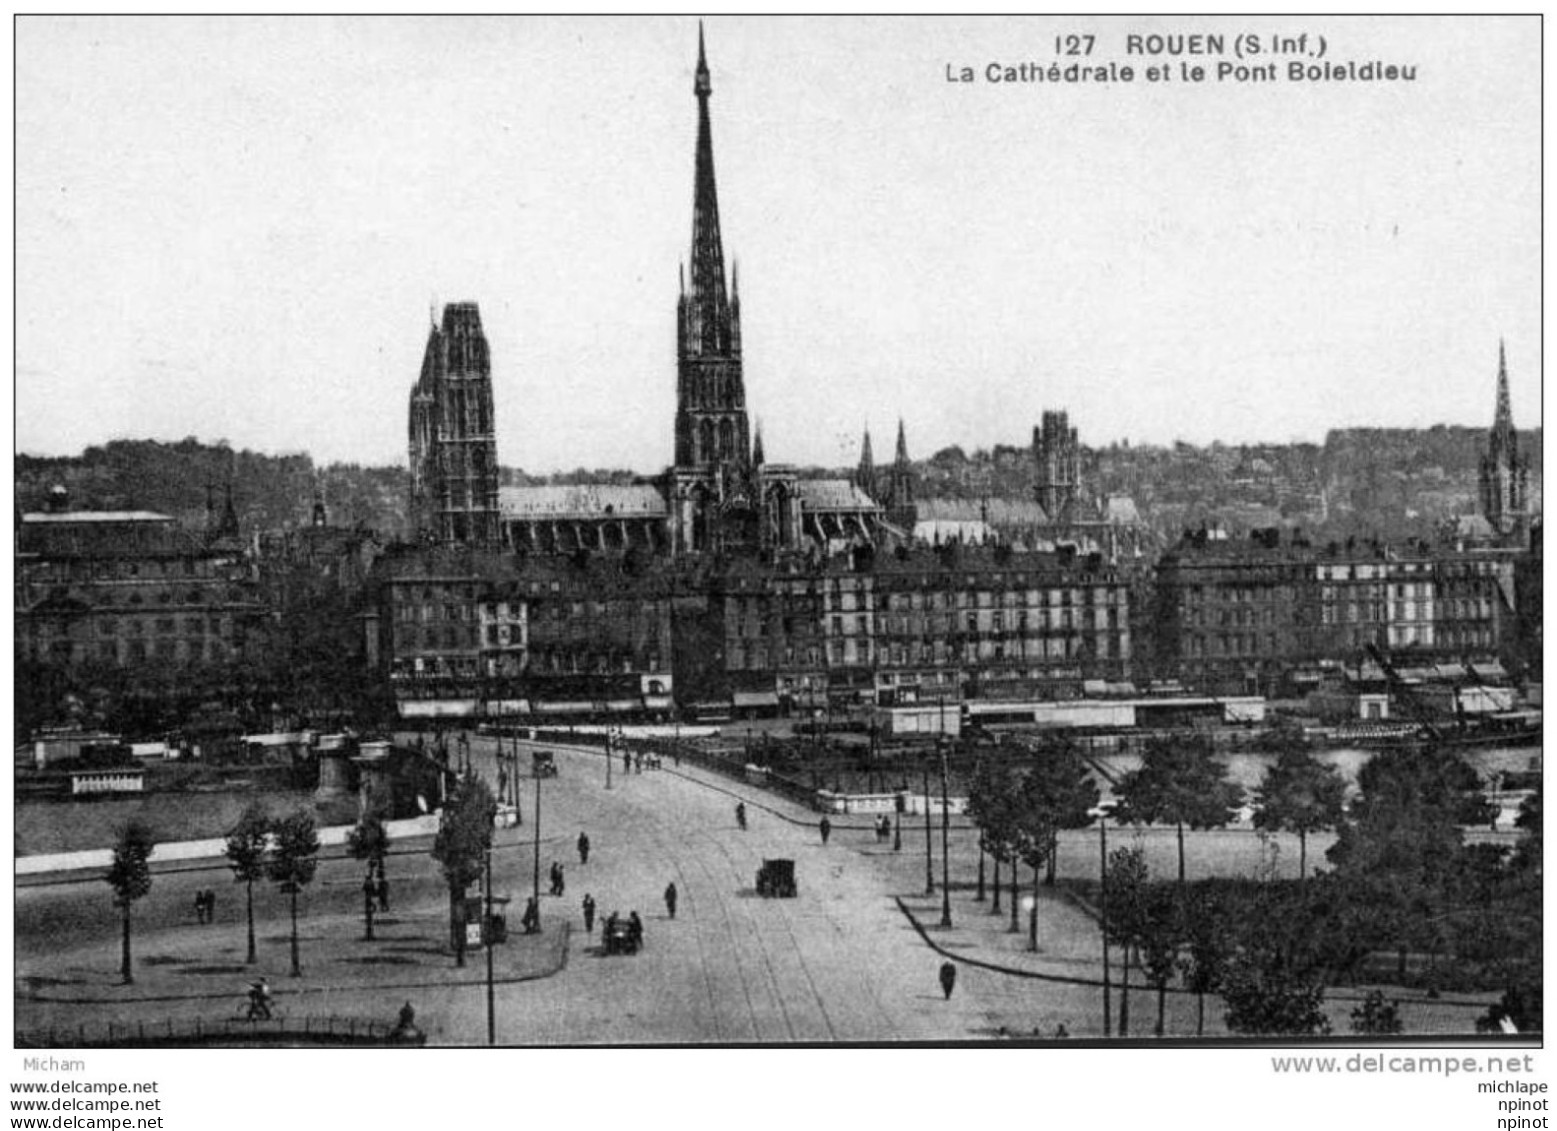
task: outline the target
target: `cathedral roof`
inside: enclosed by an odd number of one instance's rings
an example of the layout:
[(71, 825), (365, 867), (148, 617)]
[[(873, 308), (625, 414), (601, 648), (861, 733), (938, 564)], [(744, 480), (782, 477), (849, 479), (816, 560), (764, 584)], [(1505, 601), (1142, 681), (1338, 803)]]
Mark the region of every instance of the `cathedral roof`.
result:
[(1142, 520), (1134, 499), (1127, 495), (1109, 495), (1103, 503), (1103, 517), (1107, 522), (1122, 524), (1139, 524)]
[(552, 485), (500, 488), (500, 511), (507, 520), (598, 519), (609, 517), (664, 517), (668, 512), (667, 502), (658, 488), (650, 483), (629, 485)]
[(796, 494), (805, 509), (813, 512), (828, 511), (854, 511), (878, 509), (878, 504), (855, 484), (845, 479), (803, 479), (796, 482)]
[(1040, 504), (1032, 500), (993, 498), (987, 500), (950, 498), (927, 498), (918, 502), (918, 516), (921, 522), (936, 520), (952, 523), (987, 523), (993, 526), (1027, 526), (1048, 525), (1049, 518)]

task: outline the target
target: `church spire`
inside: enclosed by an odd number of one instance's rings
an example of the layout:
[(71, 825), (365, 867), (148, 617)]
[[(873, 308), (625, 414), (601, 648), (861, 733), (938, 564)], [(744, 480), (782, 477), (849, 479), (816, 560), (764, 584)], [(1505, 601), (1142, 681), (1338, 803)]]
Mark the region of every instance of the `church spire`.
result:
[(762, 467), (765, 461), (760, 419), (756, 424), (753, 444), (752, 463), (754, 467)]
[(903, 418), (900, 415), (894, 462), (898, 467), (907, 468), (909, 461), (906, 444), (906, 438)]
[(1507, 436), (1514, 432), (1508, 383), (1505, 344), (1500, 338), (1495, 416), (1493, 430), (1496, 435)]
[(708, 103), (711, 93), (711, 81), (706, 59), (702, 28), (699, 24), (699, 55), (694, 89), (698, 102), (698, 131), (696, 147), (693, 226), (691, 252), (690, 324), (687, 345), (690, 349), (703, 354), (717, 354), (729, 349), (730, 332)]
[(875, 495), (875, 470), (870, 435), (868, 425), (864, 430), (859, 464), (856, 476), (856, 486), (868, 495)]

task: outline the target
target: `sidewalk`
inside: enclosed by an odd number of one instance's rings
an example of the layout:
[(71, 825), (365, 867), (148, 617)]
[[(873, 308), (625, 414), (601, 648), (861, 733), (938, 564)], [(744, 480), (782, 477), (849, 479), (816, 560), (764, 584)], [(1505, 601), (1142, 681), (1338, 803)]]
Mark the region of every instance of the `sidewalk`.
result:
[[(22, 856), (14, 860), (14, 872), (17, 876), (46, 874), (108, 868), (112, 859), (112, 849), (104, 848), (63, 853)], [(154, 865), (177, 861), (220, 859), (224, 857), (226, 841), (222, 837), (202, 840), (158, 843), (151, 859)], [(414, 837), (435, 835), (439, 821), (435, 814), (384, 822), (392, 839), (401, 840)], [(330, 826), (317, 830), (321, 847), (336, 847), (345, 845), (353, 826)]]
[[(449, 942), (447, 904), (433, 904), (376, 916), (374, 942), (364, 941), (362, 916), (321, 915), (299, 920), (300, 977), (290, 977), (290, 931), (287, 922), (257, 923), (259, 962), (246, 966), (246, 922), (180, 926), (138, 931), (131, 937), (137, 981), (127, 986), (119, 983), (119, 943), (106, 941), (64, 952), (45, 974), (18, 977), (13, 1022), (18, 1033), (102, 1034), (111, 1023), (117, 1028), (143, 1024), (147, 1030), (197, 1021), (215, 1025), (242, 1019), (249, 984), (263, 975), (270, 980), (277, 1017), (289, 1024), (348, 1019), (391, 1024), (401, 1003), (411, 1001), (420, 1007), (458, 987), (476, 987), (486, 982), (486, 951), (469, 946), (463, 968), (457, 968)], [(554, 916), (541, 935), (514, 933), (492, 950), (494, 983), (507, 984), (549, 977), (567, 966), (573, 929), (564, 916)]]

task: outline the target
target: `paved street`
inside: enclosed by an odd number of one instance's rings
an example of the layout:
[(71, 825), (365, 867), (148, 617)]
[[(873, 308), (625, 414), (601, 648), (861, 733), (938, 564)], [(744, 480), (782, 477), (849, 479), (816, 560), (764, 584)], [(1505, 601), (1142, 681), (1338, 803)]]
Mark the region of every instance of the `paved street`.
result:
[[(688, 765), (626, 774), (616, 762), (609, 790), (600, 753), (558, 752), (559, 777), (542, 780), (541, 884), (553, 859), (565, 865), (566, 895), (542, 898), (544, 931), (538, 936), (515, 935), (495, 952), (497, 1035), (505, 1045), (955, 1041), (1052, 1034), (1061, 1023), (1073, 1038), (1102, 1035), (1097, 934), (1094, 920), (1058, 889), (1040, 892), (1038, 951), (1028, 951), (1025, 918), (1018, 934), (974, 898), (975, 854), (970, 830), (952, 832), (953, 929), (939, 928), (941, 899), (925, 895), (924, 825), (906, 819), (901, 852), (875, 841), (868, 817), (836, 818), (831, 844), (822, 846), (813, 812)], [(242, 895), (222, 861), (170, 864), (135, 910), (136, 986), (117, 985), (119, 927), (107, 886), (94, 874), (41, 878), (17, 890), (19, 1028), (231, 1017), (252, 971), (244, 965)], [(389, 865), (394, 910), (378, 924), (376, 942), (363, 943), (359, 863), (328, 857), (302, 901), (302, 978), (288, 978), (286, 901), (269, 884), (255, 885), (260, 958), (286, 1014), (387, 1020), (409, 999), (434, 1044), (485, 1043), (484, 956), (456, 971), (446, 939), (447, 893), (423, 840), (397, 843)], [(513, 928), (533, 880), (535, 779), (522, 779), (523, 826), (499, 833), (493, 891), (517, 900), (508, 913)], [(600, 914), (640, 912), (646, 945), (639, 955), (605, 957), (583, 927), (579, 900), (593, 894)], [(1402, 1011), (1410, 1028), (1467, 1033), (1474, 1022), (1473, 1002), (1408, 1000)], [(753, 891), (757, 868), (770, 855), (795, 858), (800, 891), (797, 899), (763, 899)], [(1230, 831), (1194, 841), (1202, 861), (1259, 860), (1258, 837)], [(1062, 846), (1061, 873), (1095, 870), (1096, 835), (1080, 833)], [(1193, 996), (1169, 994), (1167, 1033), (1190, 1036), (1197, 1028)], [(1134, 1036), (1150, 1032), (1156, 996), (1142, 989), (1131, 992)], [(193, 894), (203, 887), (218, 892), (216, 923), (195, 925)], [(948, 1002), (937, 985), (937, 967), (949, 956), (960, 960), (957, 987)], [(476, 770), (495, 781), (490, 740), (477, 739), (472, 753)], [(1170, 830), (1141, 834), (1156, 856), (1168, 851)], [(1347, 995), (1332, 994), (1336, 1032), (1346, 1032)], [(680, 896), (676, 920), (669, 919), (661, 895), (672, 880)], [(573, 844), (582, 829), (592, 838), (590, 861), (581, 866)], [(1221, 1034), (1219, 1002), (1207, 1002), (1206, 1033)], [(738, 829), (733, 806), (745, 799), (750, 828)], [(938, 825), (934, 829), (936, 883), (940, 883)]]

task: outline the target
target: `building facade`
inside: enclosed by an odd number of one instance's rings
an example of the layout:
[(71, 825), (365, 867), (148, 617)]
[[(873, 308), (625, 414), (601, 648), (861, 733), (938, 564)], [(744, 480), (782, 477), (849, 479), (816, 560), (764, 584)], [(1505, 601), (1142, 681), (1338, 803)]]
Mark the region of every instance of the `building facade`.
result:
[(441, 323), (430, 328), (420, 375), (411, 392), (409, 416), (410, 520), (414, 539), (488, 547), (500, 544), (497, 452), (489, 350), (475, 302), (446, 304)]

